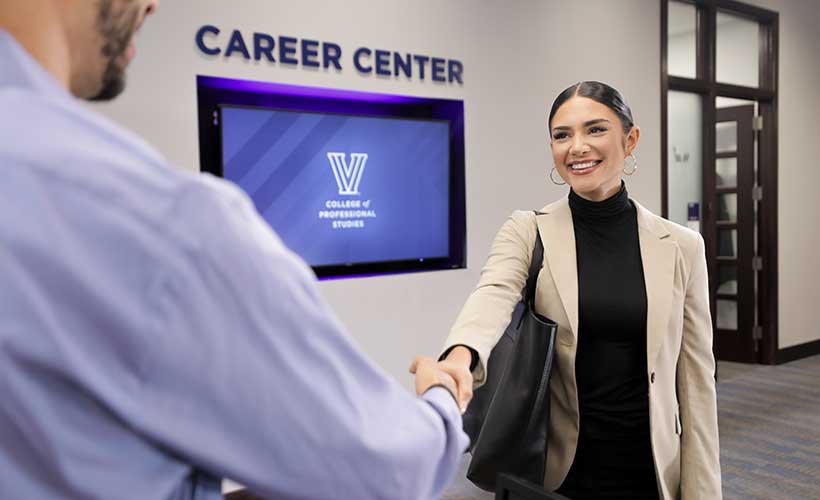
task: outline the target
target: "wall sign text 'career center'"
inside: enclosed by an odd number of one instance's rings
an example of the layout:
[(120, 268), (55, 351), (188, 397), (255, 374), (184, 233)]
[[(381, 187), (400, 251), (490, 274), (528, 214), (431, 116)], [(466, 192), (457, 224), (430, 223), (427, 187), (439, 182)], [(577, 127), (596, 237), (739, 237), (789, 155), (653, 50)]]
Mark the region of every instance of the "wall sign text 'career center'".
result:
[[(343, 52), (341, 46), (335, 43), (283, 36), (275, 37), (269, 34), (256, 32), (244, 35), (240, 30), (232, 30), (229, 34), (212, 25), (204, 25), (196, 32), (196, 45), (202, 53), (209, 56), (240, 57), (244, 59), (291, 65), (299, 65), (311, 68), (332, 68), (342, 70)], [(458, 60), (360, 47), (353, 52), (352, 62), (359, 73), (398, 77), (402, 75), (408, 78), (417, 78), (422, 81), (428, 78), (435, 82), (442, 82), (463, 84), (463, 64)]]

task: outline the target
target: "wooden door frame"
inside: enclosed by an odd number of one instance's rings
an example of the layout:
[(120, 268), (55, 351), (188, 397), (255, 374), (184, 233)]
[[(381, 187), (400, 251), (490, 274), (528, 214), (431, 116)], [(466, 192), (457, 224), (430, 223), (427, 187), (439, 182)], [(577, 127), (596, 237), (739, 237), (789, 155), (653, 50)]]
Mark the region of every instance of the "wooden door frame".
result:
[[(758, 182), (764, 193), (759, 205), (758, 236), (758, 254), (763, 260), (763, 270), (759, 274), (758, 311), (762, 334), (758, 348), (758, 363), (777, 364), (805, 351), (794, 348), (779, 351), (778, 320), (778, 189), (777, 183), (778, 155), (778, 75), (779, 13), (731, 0), (674, 0), (696, 6), (696, 78), (687, 78), (668, 75), (668, 0), (661, 0), (661, 171), (662, 215), (668, 218), (668, 91), (682, 91), (702, 96), (702, 140), (703, 200), (714, 200), (715, 173), (712, 167), (715, 162), (715, 97), (726, 97), (758, 101), (758, 114), (763, 118), (764, 127), (759, 136), (759, 167)], [(755, 88), (716, 82), (716, 20), (718, 11), (729, 13), (755, 21), (760, 25), (759, 87)], [(705, 202), (701, 218), (703, 231), (715, 231), (715, 214)], [(707, 255), (715, 255), (716, 237), (707, 237)], [(710, 281), (718, 269), (713, 264), (709, 269)], [(820, 341), (815, 346), (820, 353)]]

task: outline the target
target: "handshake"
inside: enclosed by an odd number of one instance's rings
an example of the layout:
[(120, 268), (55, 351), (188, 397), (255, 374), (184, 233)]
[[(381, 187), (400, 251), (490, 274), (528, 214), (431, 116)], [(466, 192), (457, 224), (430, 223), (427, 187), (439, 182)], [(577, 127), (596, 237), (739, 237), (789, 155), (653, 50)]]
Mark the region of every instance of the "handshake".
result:
[(455, 399), (462, 414), (466, 409), (472, 397), (473, 378), (470, 369), (472, 356), (469, 350), (462, 346), (457, 346), (451, 350), (446, 359), (437, 362), (434, 358), (427, 356), (417, 356), (411, 364), (409, 372), (416, 375), (415, 388), (417, 395), (421, 395), (433, 386), (442, 385), (449, 390)]

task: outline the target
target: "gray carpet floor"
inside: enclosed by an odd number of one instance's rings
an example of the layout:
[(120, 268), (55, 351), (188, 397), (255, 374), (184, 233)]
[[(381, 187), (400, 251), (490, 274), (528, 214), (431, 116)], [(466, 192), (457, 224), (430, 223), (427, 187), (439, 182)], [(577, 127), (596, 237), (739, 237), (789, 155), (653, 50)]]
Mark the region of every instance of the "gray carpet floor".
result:
[[(820, 356), (816, 356), (777, 366), (748, 365), (724, 362), (719, 362), (718, 401), (723, 489), (725, 500), (820, 500)], [(470, 456), (466, 456), (459, 473), (444, 495), (443, 500), (491, 500), (495, 494), (485, 492), (473, 486), (464, 476)]]

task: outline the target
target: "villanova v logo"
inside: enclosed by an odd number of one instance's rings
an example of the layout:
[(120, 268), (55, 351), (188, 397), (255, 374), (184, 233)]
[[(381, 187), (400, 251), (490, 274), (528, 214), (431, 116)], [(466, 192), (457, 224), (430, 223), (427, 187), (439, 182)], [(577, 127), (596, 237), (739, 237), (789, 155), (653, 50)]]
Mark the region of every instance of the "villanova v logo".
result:
[(328, 152), (327, 156), (330, 162), (338, 187), (338, 191), (340, 195), (360, 195), (358, 189), (363, 171), (369, 155), (365, 153), (351, 153), (350, 164), (346, 160), (346, 154), (339, 152)]

